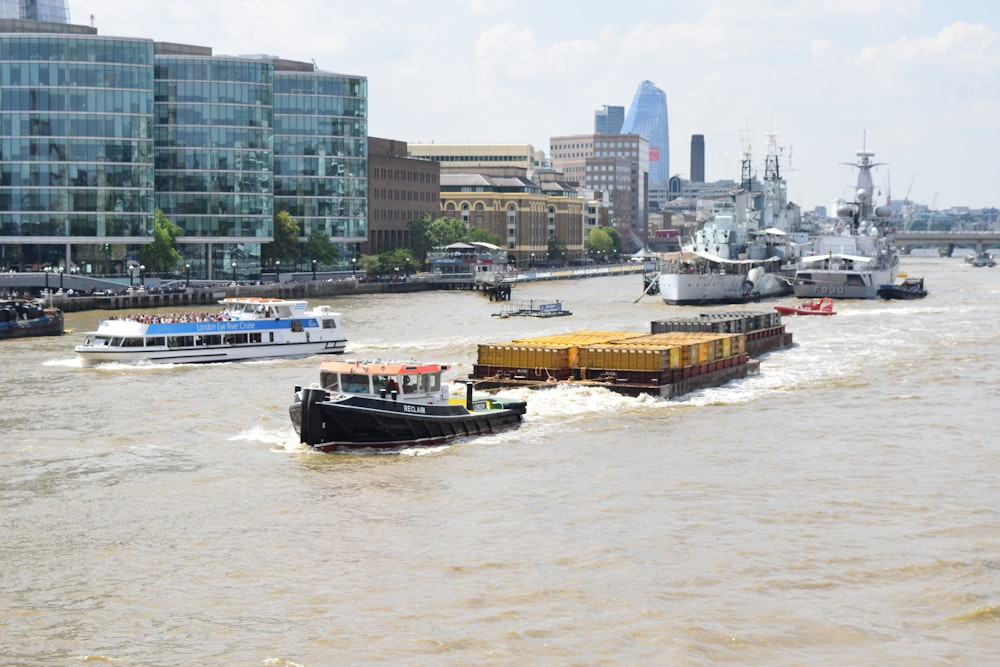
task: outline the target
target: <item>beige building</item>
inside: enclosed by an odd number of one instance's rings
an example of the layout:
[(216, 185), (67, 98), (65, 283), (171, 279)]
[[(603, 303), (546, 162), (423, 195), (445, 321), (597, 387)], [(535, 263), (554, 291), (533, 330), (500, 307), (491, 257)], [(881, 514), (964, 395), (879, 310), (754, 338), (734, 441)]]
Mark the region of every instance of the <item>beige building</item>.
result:
[(506, 167), (486, 173), (477, 172), (459, 173), (444, 171), (441, 176), (441, 214), (463, 220), (471, 227), (479, 228), (500, 238), (510, 257), (521, 267), (546, 260), (550, 238), (556, 238), (566, 249), (566, 256), (554, 259), (567, 263), (585, 257), (585, 227), (589, 201), (576, 187), (548, 177), (544, 182), (529, 179), (525, 170)]
[(434, 161), (425, 159), (412, 159), (409, 155), (407, 142), (368, 137), (368, 217), (369, 233), (367, 243), (363, 244), (362, 251), (367, 254), (376, 254), (398, 248), (410, 246), (409, 222), (430, 214), (432, 219), (440, 218), (440, 164)]
[(409, 148), (410, 157), (428, 159), (440, 163), (442, 173), (471, 173), (505, 167), (523, 168), (528, 174), (544, 166), (545, 156), (543, 151), (535, 149), (531, 144), (420, 144), (410, 143)]

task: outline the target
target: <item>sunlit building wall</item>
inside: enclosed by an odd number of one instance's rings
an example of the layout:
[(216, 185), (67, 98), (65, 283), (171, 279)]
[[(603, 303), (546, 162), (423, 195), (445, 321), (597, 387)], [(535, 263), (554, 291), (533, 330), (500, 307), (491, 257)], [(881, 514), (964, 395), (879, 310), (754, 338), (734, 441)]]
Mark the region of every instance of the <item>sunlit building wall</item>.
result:
[(151, 40), (101, 37), (90, 27), (17, 20), (0, 20), (0, 266), (29, 270), (47, 266), (67, 272), (85, 271), (122, 272), (127, 248), (152, 239), (154, 189), (153, 166), (153, 112), (154, 44)]
[[(338, 248), (341, 263), (350, 262), (356, 255), (356, 249), (368, 238), (367, 78), (320, 71), (313, 64), (274, 59), (274, 211), (288, 211), (299, 223), (303, 242), (313, 232), (327, 235)], [(306, 264), (310, 258), (301, 258)]]
[(273, 237), (272, 181), (272, 93), (273, 67), (269, 62), (243, 58), (214, 57), (206, 48), (158, 43), (155, 70), (156, 207), (183, 230), (180, 243), (184, 261), (198, 275), (207, 277), (230, 276), (245, 277), (259, 274), (260, 245)]

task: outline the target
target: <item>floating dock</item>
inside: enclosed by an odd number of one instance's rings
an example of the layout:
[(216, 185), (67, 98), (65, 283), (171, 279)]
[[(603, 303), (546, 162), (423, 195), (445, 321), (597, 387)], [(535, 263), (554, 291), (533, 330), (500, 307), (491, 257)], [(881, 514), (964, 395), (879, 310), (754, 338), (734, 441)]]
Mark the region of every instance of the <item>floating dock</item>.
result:
[(501, 312), (492, 314), (498, 317), (505, 318), (515, 316), (528, 316), (532, 317), (545, 318), (571, 315), (573, 313), (563, 308), (562, 302), (556, 301), (538, 301), (532, 300), (508, 304)]
[(479, 345), (477, 362), (470, 377), (478, 389), (489, 390), (517, 387), (538, 389), (563, 385), (603, 387), (626, 395), (650, 394), (666, 398), (673, 398), (702, 388), (716, 386), (760, 372), (757, 355), (791, 345), (791, 334), (786, 333), (778, 313), (731, 312), (727, 313), (707, 313), (694, 318), (681, 318), (651, 322), (651, 333), (584, 331), (515, 340), (505, 343)]

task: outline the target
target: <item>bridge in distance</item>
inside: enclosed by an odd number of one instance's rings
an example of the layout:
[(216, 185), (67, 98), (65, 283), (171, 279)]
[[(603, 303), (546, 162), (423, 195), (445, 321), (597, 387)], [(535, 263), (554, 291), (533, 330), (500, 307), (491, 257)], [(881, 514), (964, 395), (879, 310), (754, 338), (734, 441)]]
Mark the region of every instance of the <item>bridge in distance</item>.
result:
[(895, 233), (894, 237), (896, 245), (905, 251), (920, 247), (936, 247), (942, 249), (943, 254), (951, 255), (956, 247), (971, 248), (978, 252), (996, 248), (1000, 248), (1000, 231), (926, 231), (922, 232), (906, 231)]

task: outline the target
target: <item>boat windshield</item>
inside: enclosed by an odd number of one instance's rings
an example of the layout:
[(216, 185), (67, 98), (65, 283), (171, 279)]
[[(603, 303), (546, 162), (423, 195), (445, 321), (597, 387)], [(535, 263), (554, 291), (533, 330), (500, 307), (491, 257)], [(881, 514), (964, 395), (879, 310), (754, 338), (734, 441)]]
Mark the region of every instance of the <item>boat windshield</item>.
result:
[(343, 374), (341, 377), (341, 387), (343, 392), (350, 393), (361, 393), (365, 394), (370, 393), (369, 376), (364, 374)]

